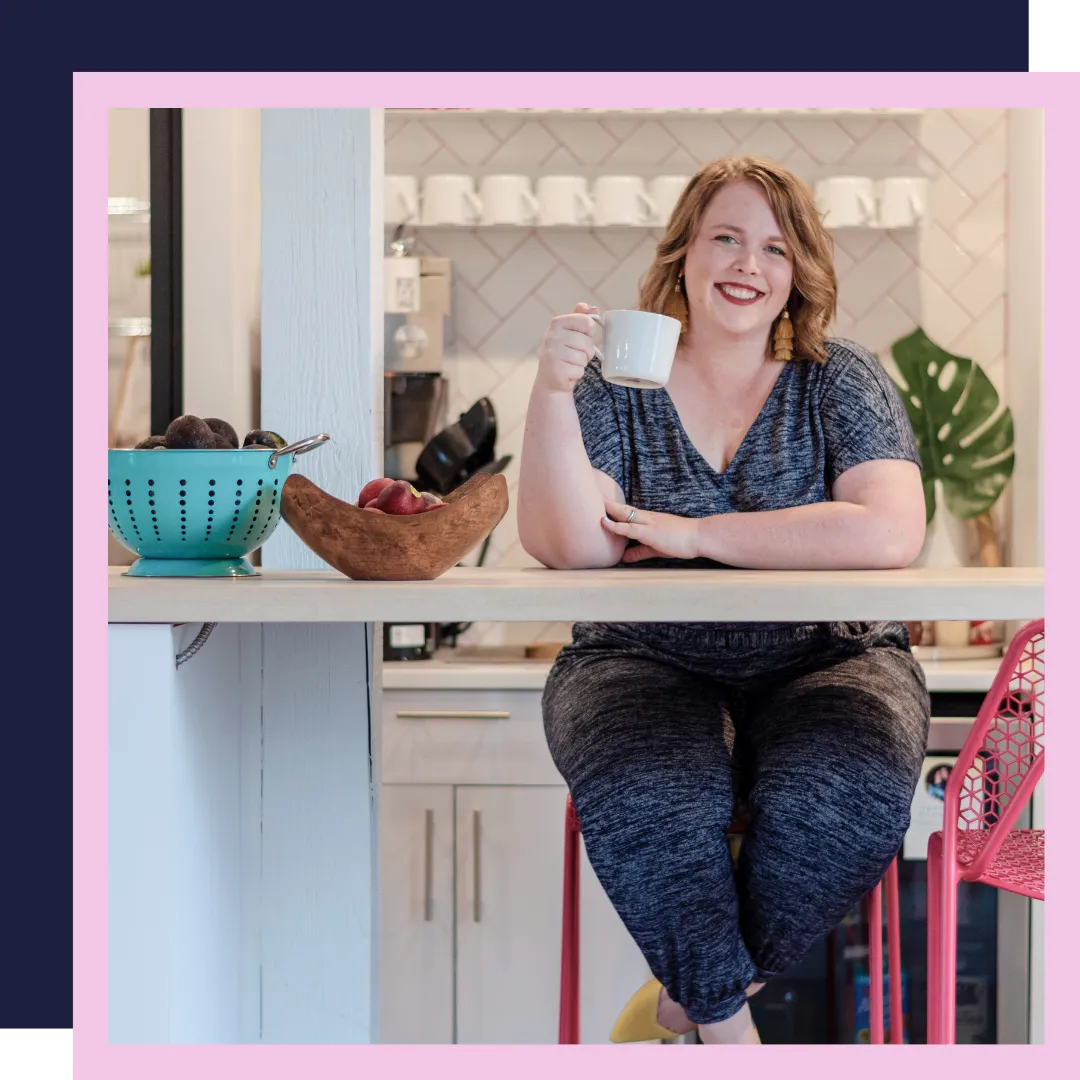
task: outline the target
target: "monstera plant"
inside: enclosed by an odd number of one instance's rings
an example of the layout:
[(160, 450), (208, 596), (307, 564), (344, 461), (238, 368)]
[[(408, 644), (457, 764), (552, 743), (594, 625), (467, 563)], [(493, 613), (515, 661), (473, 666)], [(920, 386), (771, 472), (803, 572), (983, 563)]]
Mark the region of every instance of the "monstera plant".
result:
[(940, 481), (946, 508), (959, 519), (975, 519), (978, 526), (988, 522), (988, 512), (1000, 496), (1012, 474), (1014, 463), (1012, 414), (1007, 407), (999, 411), (999, 395), (985, 372), (973, 360), (953, 355), (935, 343), (919, 328), (893, 344), (891, 352), (904, 384), (896, 382), (914, 430), (922, 463), (928, 525), (936, 511), (936, 483)]

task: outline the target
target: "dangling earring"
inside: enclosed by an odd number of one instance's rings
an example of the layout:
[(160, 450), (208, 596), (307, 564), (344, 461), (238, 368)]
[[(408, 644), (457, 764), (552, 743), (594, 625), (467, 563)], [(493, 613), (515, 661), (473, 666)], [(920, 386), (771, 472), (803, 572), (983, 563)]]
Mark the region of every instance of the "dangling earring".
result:
[(787, 361), (792, 359), (794, 334), (787, 308), (785, 305), (775, 331), (773, 343), (773, 351), (774, 359), (778, 361)]
[(685, 333), (688, 328), (689, 318), (688, 308), (685, 296), (684, 278), (682, 273), (680, 272), (675, 289), (667, 304), (665, 313), (680, 322), (681, 328), (681, 333)]

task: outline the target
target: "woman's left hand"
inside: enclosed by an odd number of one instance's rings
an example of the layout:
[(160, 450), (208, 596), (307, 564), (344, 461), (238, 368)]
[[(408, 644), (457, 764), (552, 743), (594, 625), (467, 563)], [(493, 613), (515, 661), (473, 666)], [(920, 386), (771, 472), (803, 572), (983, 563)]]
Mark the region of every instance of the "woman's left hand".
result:
[(605, 500), (607, 517), (602, 520), (603, 527), (613, 534), (637, 541), (639, 546), (627, 548), (622, 560), (625, 564), (661, 557), (684, 559), (693, 559), (699, 556), (699, 531), (700, 519), (682, 517), (665, 513), (644, 511), (625, 504)]

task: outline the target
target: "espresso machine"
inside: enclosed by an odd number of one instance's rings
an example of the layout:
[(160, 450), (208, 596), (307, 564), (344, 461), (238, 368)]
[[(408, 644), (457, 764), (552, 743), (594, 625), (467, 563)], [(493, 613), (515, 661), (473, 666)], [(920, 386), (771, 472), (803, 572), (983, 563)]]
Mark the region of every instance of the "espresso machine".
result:
[[(505, 468), (511, 457), (495, 458), (497, 427), (494, 406), (484, 397), (446, 426), (447, 382), (443, 375), (444, 319), (450, 312), (450, 261), (442, 258), (410, 255), (412, 243), (399, 229), (390, 245), (392, 254), (386, 259), (386, 344), (387, 369), (384, 376), (384, 476), (408, 480), (420, 489), (444, 496), (481, 471), (498, 472)], [(427, 659), (444, 642), (453, 642), (466, 626), (461, 624), (410, 624), (384, 623), (384, 660)], [(477, 566), (482, 563), (487, 550), (487, 540), (480, 550)]]
[(392, 254), (384, 260), (386, 326), (384, 390), (384, 475), (415, 482), (417, 456), (443, 424), (447, 393), (443, 375), (444, 319), (450, 312), (450, 260), (410, 254), (415, 238), (406, 238), (400, 227), (390, 245)]

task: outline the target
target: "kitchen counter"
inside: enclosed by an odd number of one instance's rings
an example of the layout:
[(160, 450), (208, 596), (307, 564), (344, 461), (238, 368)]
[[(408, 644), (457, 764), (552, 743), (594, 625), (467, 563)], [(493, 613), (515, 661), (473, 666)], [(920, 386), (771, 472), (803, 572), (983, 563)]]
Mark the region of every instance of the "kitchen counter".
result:
[[(830, 621), (971, 619), (1028, 620), (1043, 612), (1043, 574), (1040, 568), (912, 569), (882, 572), (805, 572), (614, 569), (569, 571), (457, 568), (430, 582), (352, 582), (333, 571), (265, 570), (250, 579), (134, 579), (112, 566), (108, 573), (108, 1036), (113, 1043), (366, 1043), (374, 1040), (379, 878), (377, 831), (383, 793), (380, 681), (419, 678), (470, 690), (479, 678), (516, 690), (542, 686), (547, 662), (488, 665), (375, 665), (374, 623), (456, 621)], [(941, 665), (935, 683), (977, 680), (974, 666)], [(197, 653), (176, 664), (204, 622), (219, 624)]]
[[(382, 686), (384, 690), (542, 690), (551, 666), (550, 660), (509, 660), (505, 661), (461, 660), (439, 655), (428, 661), (384, 661), (382, 669)], [(925, 675), (928, 689), (932, 692), (972, 692), (985, 693), (990, 686), (1001, 662), (999, 657), (961, 661), (920, 661)]]
[(109, 622), (114, 623), (230, 622), (235, 623), (355, 623), (391, 621), (624, 621), (820, 621), (994, 619), (1003, 620), (1036, 618), (1043, 612), (1043, 572), (1041, 568), (949, 568), (867, 571), (650, 570), (638, 568), (568, 571), (455, 568), (433, 581), (391, 582), (351, 581), (334, 571), (262, 571), (262, 577), (243, 579), (159, 579), (122, 577), (125, 567), (109, 567)]

